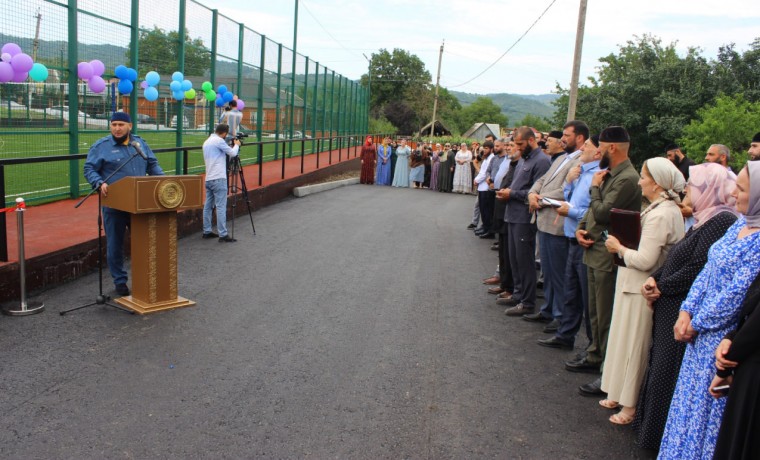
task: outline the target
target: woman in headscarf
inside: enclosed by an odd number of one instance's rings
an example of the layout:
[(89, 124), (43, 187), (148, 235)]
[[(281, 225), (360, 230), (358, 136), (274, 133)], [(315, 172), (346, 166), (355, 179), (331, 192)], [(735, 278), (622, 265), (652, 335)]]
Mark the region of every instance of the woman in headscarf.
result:
[(423, 157), (425, 150), (425, 146), (421, 146), (413, 152), (411, 156), (410, 163), (410, 183), (413, 184), (413, 188), (422, 188), (422, 184), (424, 180), (424, 162)]
[(660, 449), (659, 458), (670, 459), (697, 458), (712, 458), (726, 398), (714, 399), (708, 392), (715, 374), (715, 350), (725, 334), (737, 326), (741, 304), (749, 287), (760, 271), (760, 163), (750, 162), (737, 176), (735, 192), (736, 210), (742, 214), (721, 239), (714, 244), (709, 251), (707, 264), (695, 281), (686, 299), (683, 303), (674, 329), (675, 339), (688, 342), (686, 348)]
[(453, 192), (458, 193), (471, 193), (473, 186), (472, 174), (471, 170), (472, 154), (467, 148), (467, 143), (461, 143), (460, 149), (455, 156), (456, 167), (455, 165), (454, 175)]
[(386, 137), (378, 148), (377, 153), (377, 164), (376, 185), (391, 185), (391, 152), (390, 139)]
[(452, 183), (456, 151), (453, 147), (447, 144), (447, 149), (443, 152), (439, 168), (438, 185), (438, 192), (452, 192)]
[(710, 247), (725, 234), (728, 228), (736, 221), (735, 200), (731, 195), (735, 187), (735, 180), (724, 166), (714, 163), (704, 163), (690, 168), (690, 176), (686, 191), (686, 197), (692, 204), (695, 222), (683, 239), (672, 248), (664, 264), (648, 278), (642, 287), (642, 293), (653, 309), (652, 345), (649, 352), (648, 366), (640, 393), (633, 427), (638, 433), (637, 441), (640, 447), (657, 450), (660, 445), (686, 344), (675, 340), (673, 334), (673, 326), (678, 318), (679, 310), (697, 276), (706, 264)]
[(442, 152), (440, 143), (436, 143), (435, 149), (431, 154), (431, 170), (429, 190), (436, 191), (438, 190), (438, 180), (440, 163)]
[(602, 407), (621, 410), (609, 418), (610, 422), (622, 425), (632, 423), (640, 388), (646, 367), (647, 356), (651, 342), (652, 312), (641, 292), (641, 286), (651, 273), (662, 265), (669, 251), (684, 235), (684, 222), (678, 205), (685, 183), (683, 175), (667, 158), (651, 158), (642, 165), (640, 184), (643, 196), (650, 204), (641, 214), (641, 236), (638, 249), (626, 248), (615, 236), (609, 236), (605, 243), (607, 250), (624, 261), (626, 266), (618, 268), (613, 310), (601, 387), (609, 397), (599, 402)]
[(397, 159), (395, 171), (392, 184), (393, 187), (409, 187), (409, 157), (411, 153), (410, 149), (406, 144), (406, 139), (401, 139), (399, 147), (396, 150)]
[(361, 168), (360, 183), (365, 184), (374, 184), (375, 172), (376, 150), (372, 136), (367, 136), (364, 144), (362, 147), (360, 156), (361, 158)]

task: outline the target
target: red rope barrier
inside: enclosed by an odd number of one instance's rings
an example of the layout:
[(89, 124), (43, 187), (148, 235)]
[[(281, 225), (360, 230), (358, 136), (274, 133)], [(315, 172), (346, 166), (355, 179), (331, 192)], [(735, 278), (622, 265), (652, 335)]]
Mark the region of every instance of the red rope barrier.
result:
[(0, 213), (8, 213), (16, 211), (18, 209), (25, 209), (26, 207), (24, 202), (21, 202), (16, 204), (16, 206), (12, 207), (4, 208), (0, 208)]

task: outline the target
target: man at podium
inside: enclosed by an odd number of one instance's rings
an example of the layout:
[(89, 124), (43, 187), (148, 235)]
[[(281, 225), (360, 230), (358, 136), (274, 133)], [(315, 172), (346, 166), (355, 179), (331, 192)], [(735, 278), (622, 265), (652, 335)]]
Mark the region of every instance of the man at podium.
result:
[[(104, 198), (108, 193), (108, 185), (128, 176), (165, 175), (155, 155), (145, 141), (131, 132), (132, 124), (130, 116), (127, 112), (115, 112), (111, 118), (110, 127), (111, 134), (96, 141), (91, 147), (84, 165), (84, 176), (94, 189), (100, 187), (100, 193)], [(128, 275), (124, 268), (124, 237), (126, 229), (130, 222), (130, 213), (106, 207), (102, 208), (107, 244), (107, 262), (114, 282), (116, 293), (122, 296), (131, 294), (127, 284)], [(125, 165), (105, 183), (105, 179), (121, 166)]]

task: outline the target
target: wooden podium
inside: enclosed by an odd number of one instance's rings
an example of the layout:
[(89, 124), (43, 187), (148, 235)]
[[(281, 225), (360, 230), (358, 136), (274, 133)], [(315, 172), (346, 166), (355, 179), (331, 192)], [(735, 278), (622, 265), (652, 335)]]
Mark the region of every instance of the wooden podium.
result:
[(131, 213), (132, 295), (115, 299), (115, 302), (131, 310), (141, 314), (195, 305), (193, 301), (178, 296), (177, 287), (177, 212), (188, 209), (197, 209), (203, 207), (203, 193), (204, 185), (202, 176), (134, 176), (121, 179), (109, 185), (107, 197), (103, 198), (103, 205), (115, 209)]

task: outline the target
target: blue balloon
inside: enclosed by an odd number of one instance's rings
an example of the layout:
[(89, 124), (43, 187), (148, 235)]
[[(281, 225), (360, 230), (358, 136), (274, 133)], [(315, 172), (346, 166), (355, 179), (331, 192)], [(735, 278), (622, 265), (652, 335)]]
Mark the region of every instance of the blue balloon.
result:
[(181, 91), (181, 83), (178, 81), (175, 80), (170, 83), (170, 90), (173, 92)]
[(224, 85), (220, 85), (217, 90), (218, 95), (219, 94), (223, 94), (227, 92), (228, 90), (226, 86)]
[(159, 84), (160, 80), (160, 76), (157, 72), (153, 71), (151, 71), (146, 74), (145, 79), (150, 86), (155, 86)]
[(173, 94), (173, 98), (179, 101), (182, 100), (184, 100), (185, 97), (184, 92), (180, 91), (174, 91)]
[(222, 96), (224, 102), (229, 102), (233, 100), (234, 98), (234, 96), (232, 92), (225, 92)]
[(127, 73), (128, 69), (125, 65), (120, 65), (115, 68), (115, 76), (120, 79), (126, 79), (127, 77)]
[(184, 79), (184, 76), (182, 72), (176, 71), (172, 74), (172, 79), (173, 81), (177, 81), (181, 83)]
[(225, 105), (225, 103), (222, 97), (217, 97), (216, 101), (215, 102), (216, 107), (221, 107)]
[(136, 70), (132, 68), (127, 68), (127, 79), (131, 81), (131, 82), (135, 82), (137, 80), (138, 76), (138, 74)]
[(189, 91), (191, 88), (192, 90), (192, 82), (189, 80), (183, 80), (181, 84), (181, 87), (182, 91)]
[(146, 100), (151, 101), (155, 101), (157, 100), (159, 95), (158, 90), (154, 87), (150, 86), (144, 90), (144, 96)]
[(134, 88), (132, 82), (127, 79), (123, 79), (122, 81), (121, 79), (118, 85), (118, 89), (121, 94), (130, 94), (133, 90)]

